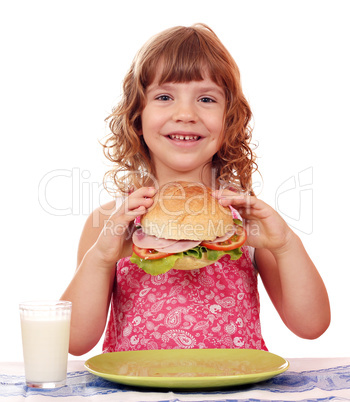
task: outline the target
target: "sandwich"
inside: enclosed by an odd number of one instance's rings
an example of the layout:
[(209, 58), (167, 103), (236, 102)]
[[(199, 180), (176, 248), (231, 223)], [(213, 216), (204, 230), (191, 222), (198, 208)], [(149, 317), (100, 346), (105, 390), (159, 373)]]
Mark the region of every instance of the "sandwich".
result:
[(212, 264), (219, 260), (223, 255), (228, 254), (232, 260), (238, 260), (242, 254), (241, 248), (247, 237), (238, 213), (231, 207), (223, 207), (211, 194), (211, 189), (199, 183), (177, 181), (167, 184), (161, 187), (155, 196), (153, 205), (141, 218), (132, 236), (133, 246), (133, 251), (130, 261), (136, 264), (147, 273), (154, 275), (163, 274), (171, 269), (190, 270), (201, 268)]

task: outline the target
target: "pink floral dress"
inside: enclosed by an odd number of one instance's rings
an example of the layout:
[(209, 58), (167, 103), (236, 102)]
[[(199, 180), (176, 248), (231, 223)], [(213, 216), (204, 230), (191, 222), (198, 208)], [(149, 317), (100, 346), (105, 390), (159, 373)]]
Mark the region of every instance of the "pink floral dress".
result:
[(151, 349), (218, 348), (245, 348), (267, 350), (261, 331), (259, 314), (260, 308), (257, 287), (257, 271), (250, 258), (248, 247), (242, 246), (243, 256), (234, 262), (226, 255), (213, 264), (203, 268), (191, 271), (171, 270), (164, 274), (152, 277), (130, 261), (130, 257), (121, 259), (117, 264), (115, 285), (112, 297), (110, 315), (103, 346), (103, 352), (147, 350)]

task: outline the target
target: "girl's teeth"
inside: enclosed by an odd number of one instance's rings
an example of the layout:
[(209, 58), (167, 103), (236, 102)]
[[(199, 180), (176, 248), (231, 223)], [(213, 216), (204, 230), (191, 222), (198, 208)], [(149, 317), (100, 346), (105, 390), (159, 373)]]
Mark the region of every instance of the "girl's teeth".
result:
[(192, 136), (176, 135), (170, 135), (171, 140), (172, 139), (183, 140), (187, 141), (190, 140), (197, 140), (198, 138), (198, 136)]

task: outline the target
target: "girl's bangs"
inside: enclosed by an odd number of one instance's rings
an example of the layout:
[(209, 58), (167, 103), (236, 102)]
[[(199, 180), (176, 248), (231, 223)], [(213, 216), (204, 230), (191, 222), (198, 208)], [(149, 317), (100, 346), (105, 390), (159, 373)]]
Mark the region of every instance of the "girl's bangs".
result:
[(191, 37), (180, 43), (169, 43), (162, 49), (160, 53), (150, 54), (150, 58), (144, 64), (143, 84), (144, 89), (154, 81), (157, 72), (159, 75), (159, 84), (170, 82), (179, 82), (200, 81), (204, 79), (205, 74), (208, 74), (211, 79), (219, 85), (222, 85), (222, 78), (220, 72), (221, 70), (216, 57), (212, 54), (212, 50), (205, 46), (195, 37)]
[[(158, 64), (158, 68), (162, 69), (159, 82), (160, 84), (168, 82), (176, 82), (180, 83), (194, 81), (200, 81), (204, 79), (204, 74), (208, 69), (208, 62), (204, 58), (199, 55), (195, 55), (185, 51), (185, 52), (174, 55), (169, 54), (164, 56), (160, 63)], [(212, 74), (208, 73), (212, 76)]]

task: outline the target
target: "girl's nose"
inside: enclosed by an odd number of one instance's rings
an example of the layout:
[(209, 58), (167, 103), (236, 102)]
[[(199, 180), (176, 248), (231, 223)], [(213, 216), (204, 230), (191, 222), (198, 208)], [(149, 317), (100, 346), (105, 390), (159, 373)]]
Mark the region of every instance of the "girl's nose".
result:
[(195, 105), (190, 103), (191, 102), (177, 102), (174, 108), (173, 118), (175, 121), (182, 122), (190, 123), (193, 122), (193, 123), (198, 121), (198, 117)]

